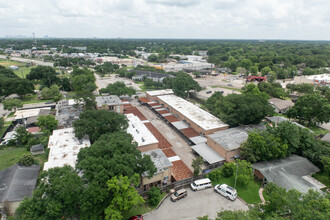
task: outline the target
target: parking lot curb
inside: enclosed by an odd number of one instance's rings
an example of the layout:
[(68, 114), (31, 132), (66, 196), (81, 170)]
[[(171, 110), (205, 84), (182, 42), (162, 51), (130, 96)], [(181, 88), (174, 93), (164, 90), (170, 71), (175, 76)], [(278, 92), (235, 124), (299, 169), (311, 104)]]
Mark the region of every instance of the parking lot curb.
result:
[(171, 196), (171, 193), (168, 193), (159, 203), (155, 209), (151, 211), (144, 214), (142, 215), (145, 216), (146, 216), (152, 213), (158, 209), (161, 205), (165, 199), (169, 197), (170, 194)]

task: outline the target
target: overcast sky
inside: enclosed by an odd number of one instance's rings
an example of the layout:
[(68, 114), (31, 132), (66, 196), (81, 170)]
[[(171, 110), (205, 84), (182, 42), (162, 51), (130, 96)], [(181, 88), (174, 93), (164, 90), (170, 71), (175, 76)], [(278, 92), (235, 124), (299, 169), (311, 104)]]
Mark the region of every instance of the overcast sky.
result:
[(34, 31), (37, 37), (42, 37), (46, 35), (50, 37), (87, 37), (110, 38), (120, 37), (125, 38), (191, 38), (214, 39), (281, 39), (316, 40), (330, 40), (330, 0), (14, 0), (0, 0), (0, 37), (7, 35), (22, 35), (31, 36)]

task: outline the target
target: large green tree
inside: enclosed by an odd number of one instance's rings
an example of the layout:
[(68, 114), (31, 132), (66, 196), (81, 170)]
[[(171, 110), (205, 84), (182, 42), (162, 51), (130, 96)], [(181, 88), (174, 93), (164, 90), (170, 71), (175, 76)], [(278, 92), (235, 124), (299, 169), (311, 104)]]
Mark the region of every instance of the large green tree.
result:
[(51, 99), (55, 101), (56, 102), (61, 101), (59, 100), (63, 99), (63, 95), (60, 93), (60, 89), (59, 86), (55, 85), (52, 85), (50, 88), (46, 87), (45, 86), (42, 90), (42, 98), (45, 99)]
[(75, 133), (78, 138), (82, 138), (84, 135), (88, 135), (92, 143), (96, 141), (101, 135), (118, 131), (125, 130), (128, 126), (128, 122), (125, 116), (112, 111), (102, 110), (87, 110), (80, 114), (78, 121), (77, 119), (73, 124), (75, 131)]
[(98, 91), (101, 93), (109, 93), (109, 95), (116, 95), (118, 96), (127, 95), (131, 96), (135, 94), (136, 92), (136, 90), (132, 87), (127, 87), (125, 83), (119, 81), (112, 84), (108, 84), (106, 88), (103, 88)]
[(69, 166), (65, 166), (63, 167), (50, 169), (40, 174), (40, 181), (31, 198), (26, 198), (21, 202), (19, 207), (16, 212), (18, 219), (55, 219), (79, 217), (80, 211), (80, 202), (84, 188), (83, 182), (80, 176)]
[(23, 105), (19, 99), (10, 99), (8, 100), (4, 100), (3, 102), (3, 106), (4, 110), (9, 110), (10, 112), (13, 108), (15, 112), (17, 108), (19, 108), (23, 107)]
[(310, 125), (316, 125), (316, 123), (320, 123), (329, 122), (330, 118), (330, 105), (326, 98), (325, 98), (318, 94), (310, 94), (308, 95), (304, 95), (300, 97), (299, 98), (295, 105), (287, 111), (288, 118), (289, 117), (298, 119), (299, 121), (306, 122)]
[(263, 95), (249, 94), (231, 94), (223, 98), (219, 93), (214, 93), (207, 101), (207, 105), (212, 114), (213, 114), (231, 126), (234, 126), (246, 124), (256, 124), (260, 123), (263, 118), (268, 115), (272, 115), (274, 110), (273, 109)]
[(40, 127), (42, 131), (47, 131), (51, 133), (54, 130), (58, 127), (58, 122), (53, 115), (42, 115), (38, 117), (37, 122), (36, 124)]
[(86, 191), (83, 195), (81, 209), (85, 216), (93, 217), (101, 215), (104, 211), (113, 197), (113, 195), (109, 193), (106, 183), (111, 177), (122, 175), (132, 179), (136, 174), (140, 175), (146, 171), (151, 177), (157, 171), (149, 156), (142, 156), (140, 151), (137, 148), (136, 144), (132, 144), (133, 140), (131, 136), (125, 132), (121, 131), (120, 132), (110, 133), (102, 135), (96, 142), (89, 147), (81, 149), (78, 155), (77, 165), (76, 168), (82, 172), (84, 181), (88, 184)]
[(30, 73), (26, 75), (26, 78), (29, 80), (40, 80), (42, 85), (43, 86), (50, 87), (54, 84), (58, 84), (60, 81), (60, 79), (56, 76), (56, 72), (54, 68), (53, 67), (45, 66), (38, 66), (32, 69), (31, 69)]
[(185, 73), (179, 73), (176, 77), (172, 79), (172, 88), (175, 94), (183, 98), (185, 98), (189, 96), (189, 91), (193, 90), (196, 91), (201, 91), (202, 88), (200, 86), (191, 76)]
[(22, 98), (25, 95), (34, 93), (34, 86), (30, 81), (26, 79), (14, 78), (5, 78), (5, 79), (2, 84), (2, 94), (6, 96), (13, 94), (17, 94), (18, 95)]
[(115, 176), (110, 179), (107, 183), (109, 191), (113, 195), (109, 206), (105, 209), (106, 219), (118, 220), (122, 220), (123, 218), (123, 212), (127, 211), (134, 207), (134, 206), (138, 206), (142, 205), (145, 201), (144, 200), (138, 193), (136, 189), (131, 184), (131, 183), (130, 179), (126, 176), (124, 176), (120, 175), (119, 177)]
[(278, 138), (268, 133), (268, 132), (263, 131), (261, 132), (250, 132), (248, 138), (246, 142), (242, 144), (241, 149), (241, 156), (250, 162), (267, 161), (280, 158), (285, 158), (287, 154), (287, 148), (288, 148), (286, 144), (282, 144), (280, 138)]

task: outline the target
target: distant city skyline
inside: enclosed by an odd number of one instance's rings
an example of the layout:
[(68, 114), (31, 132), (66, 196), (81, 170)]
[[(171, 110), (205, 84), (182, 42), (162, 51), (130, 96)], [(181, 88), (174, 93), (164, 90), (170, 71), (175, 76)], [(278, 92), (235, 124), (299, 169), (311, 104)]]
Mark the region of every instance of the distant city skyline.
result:
[(12, 1), (0, 0), (0, 37), (32, 37), (32, 33), (36, 33), (36, 38), (43, 38), (47, 36), (51, 38), (144, 38), (157, 39), (161, 38), (176, 39), (247, 39), (292, 40), (330, 40), (330, 0), (315, 0), (311, 1), (305, 0), (217, 0), (149, 0), (53, 0), (16, 0), (14, 5)]

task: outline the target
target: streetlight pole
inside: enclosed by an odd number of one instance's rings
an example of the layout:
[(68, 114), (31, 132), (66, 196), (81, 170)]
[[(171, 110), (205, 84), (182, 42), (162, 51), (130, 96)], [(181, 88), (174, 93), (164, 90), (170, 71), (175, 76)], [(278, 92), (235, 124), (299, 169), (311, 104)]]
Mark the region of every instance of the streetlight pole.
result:
[(236, 161), (235, 165), (236, 163), (236, 172), (235, 179), (234, 188), (236, 189), (237, 173), (238, 167), (238, 163)]

